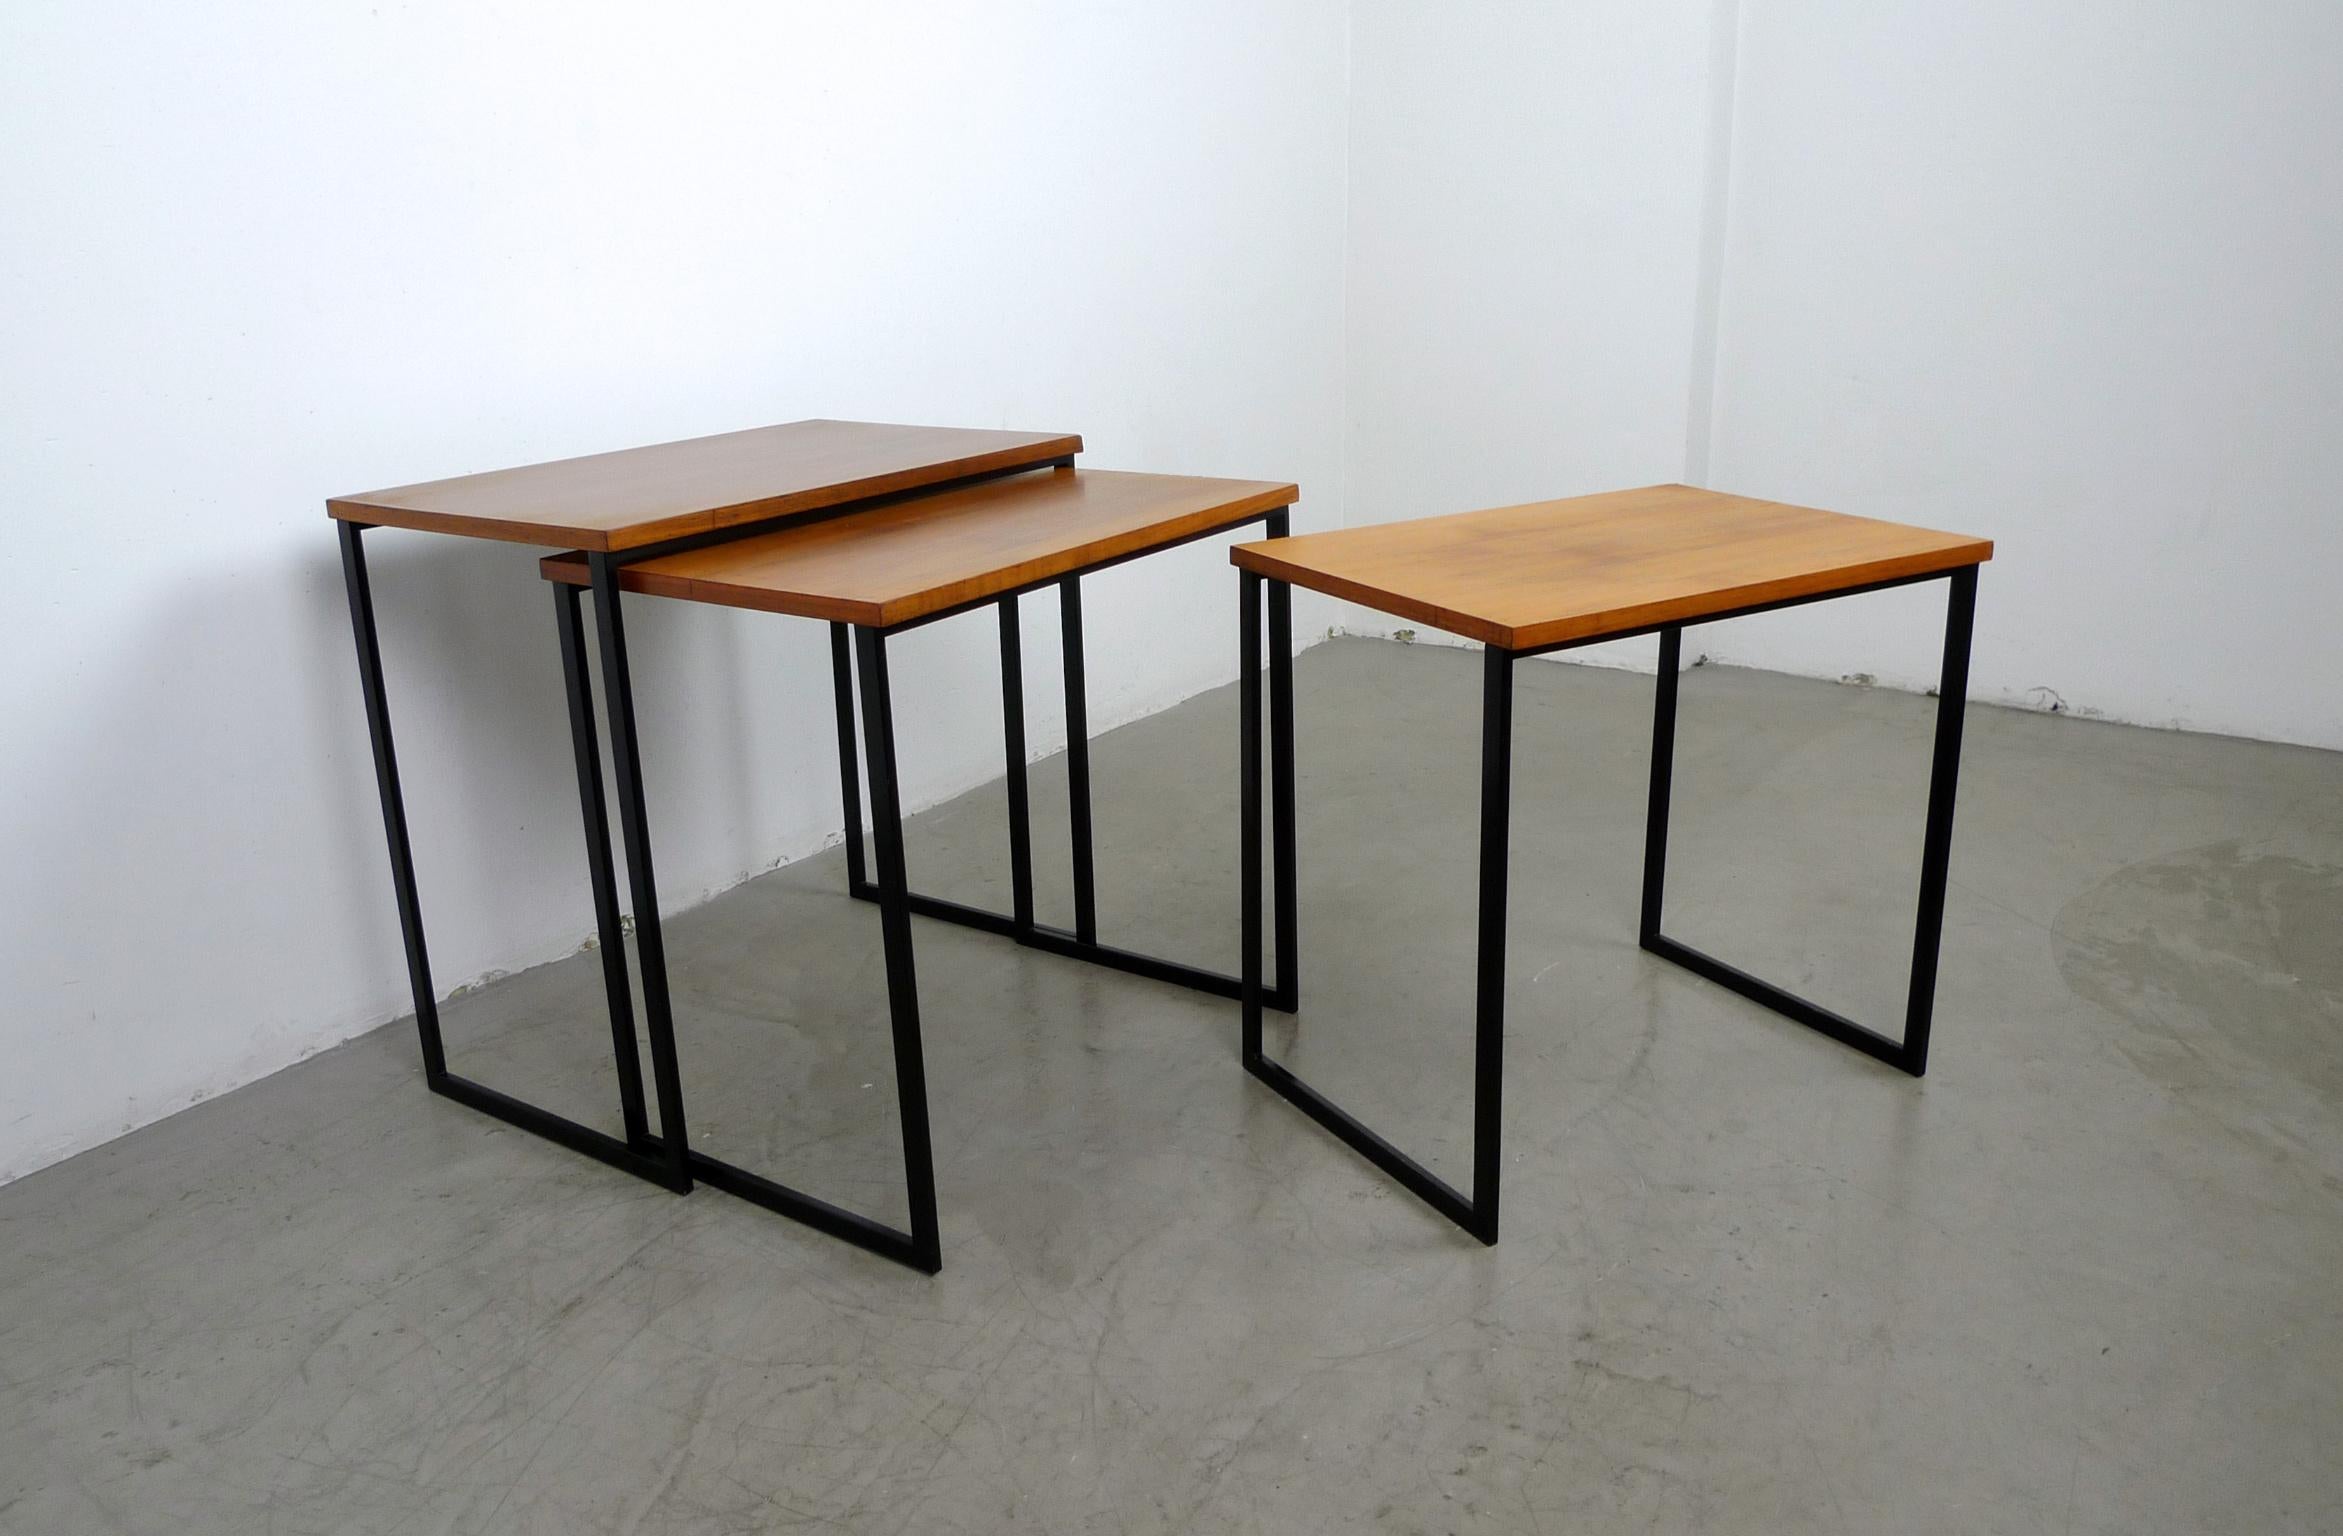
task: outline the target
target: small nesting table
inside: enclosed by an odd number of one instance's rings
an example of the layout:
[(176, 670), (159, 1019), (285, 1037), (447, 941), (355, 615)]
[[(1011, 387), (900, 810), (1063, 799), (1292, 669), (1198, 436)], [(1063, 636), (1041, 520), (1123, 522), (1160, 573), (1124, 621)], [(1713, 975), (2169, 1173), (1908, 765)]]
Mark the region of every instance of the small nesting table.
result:
[[(1978, 567), (1993, 554), (1990, 540), (1670, 485), (1237, 545), (1230, 553), (1242, 587), (1242, 1058), (1247, 1070), (1484, 1244), (1498, 1241), (1501, 1102), (1513, 671), (1517, 658), (1654, 632), (1660, 641), (1639, 933), (1641, 947), (1916, 1077), (1925, 1072), (1947, 875)], [(1485, 646), (1475, 1028), (1474, 1153), (1471, 1194), (1458, 1191), (1275, 1061), (1262, 1050), (1259, 686), (1262, 583), (1275, 613), (1295, 584), (1480, 641)], [(1663, 934), (1661, 916), (1681, 639), (1684, 626), (1942, 578), (1949, 591), (1913, 959), (1902, 1037), (1883, 1035)], [(1280, 913), (1281, 937), (1294, 920)]]

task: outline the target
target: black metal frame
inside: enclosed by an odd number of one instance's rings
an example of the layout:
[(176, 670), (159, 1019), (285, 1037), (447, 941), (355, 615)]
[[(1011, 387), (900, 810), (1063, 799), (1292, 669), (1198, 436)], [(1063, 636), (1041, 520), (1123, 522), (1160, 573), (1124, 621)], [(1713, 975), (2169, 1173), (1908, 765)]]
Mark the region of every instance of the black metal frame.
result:
[[(1243, 978), (1099, 942), (1097, 931), (1090, 761), (1080, 578), (1132, 557), (1126, 556), (891, 628), (890, 635), (990, 604), (998, 608), (1013, 910), (1003, 913), (917, 892), (907, 894), (912, 914), (1009, 937), (1021, 945), (1235, 1001), (1243, 995)], [(1070, 930), (1035, 918), (1019, 597), (1054, 585), (1059, 595), (1065, 697), (1074, 924)], [(1279, 840), (1273, 878), (1278, 914), (1276, 980), (1264, 991), (1265, 1006), (1290, 1013), (1298, 1007), (1293, 816), (1291, 624), (1282, 619), (1284, 642), (1272, 648), (1272, 710), (1279, 732), (1273, 756), (1279, 789)], [(865, 875), (859, 766), (854, 744), (855, 700), (845, 658), (847, 624), (832, 623), (833, 684), (850, 895), (863, 900), (878, 900), (879, 890)], [(1180, 543), (1230, 533), (1260, 520), (1270, 539), (1288, 536), (1290, 511), (1282, 507), (1198, 533)], [(1152, 545), (1145, 555), (1176, 546)]]
[[(941, 1270), (940, 1234), (910, 918), (921, 914), (1005, 934), (1022, 944), (1220, 995), (1238, 996), (1239, 979), (1097, 943), (1079, 579), (1139, 554), (1104, 560), (1059, 579), (1066, 667), (1077, 928), (1060, 930), (1034, 920), (1017, 597), (1047, 582), (887, 628), (831, 626), (851, 893), (880, 907), (911, 1229), (901, 1231), (690, 1147), (654, 875), (617, 573), (620, 566), (708, 538), (587, 555), (634, 924), (660, 1129), (648, 1125), (603, 784), (579, 587), (554, 582), (557, 624), (625, 1135), (618, 1138), (451, 1072), (447, 1068), (418, 899), (360, 523), (337, 524), (393, 880), (427, 1084), (432, 1091), (681, 1194), (703, 1182), (925, 1273)], [(1015, 911), (1003, 916), (908, 890), (886, 642), (895, 633), (988, 604), (1000, 607)], [(1290, 1010), (1295, 993), (1290, 642), (1282, 646), (1276, 695), (1280, 721), (1279, 996)], [(866, 878), (849, 648), (859, 675), (878, 879)], [(1190, 536), (1197, 540), (1266, 520), (1271, 538), (1285, 536), (1290, 512), (1281, 507)]]
[(891, 712), (883, 637), (859, 631), (878, 823), (879, 888), (912, 1230), (902, 1232), (689, 1147), (643, 790), (640, 753), (617, 581), (619, 563), (657, 551), (588, 554), (622, 830), (660, 1129), (648, 1128), (599, 758), (579, 588), (555, 583), (556, 614), (625, 1135), (619, 1138), (450, 1072), (446, 1063), (425, 945), (363, 545), (364, 524), (340, 522), (341, 551), (427, 1085), (433, 1091), (681, 1194), (701, 1181), (929, 1274), (940, 1269), (939, 1230), (901, 848)]
[[(337, 525), (362, 687), (427, 1087), (431, 1091), (677, 1192), (692, 1188), (688, 1164), (640, 1130), (643, 1108), (634, 1037), (621, 951), (607, 939), (617, 929), (614, 889), (606, 849), (594, 872), (598, 922), (603, 925), (605, 976), (611, 995), (613, 1037), (622, 1083), (622, 1108), (628, 1134), (622, 1139), (528, 1103), (448, 1070), (432, 984), (386, 694), (363, 537), (367, 525), (344, 521)], [(666, 1060), (660, 1098), (664, 1128), (681, 1125), (680, 1096), (672, 1091), (673, 1040), (666, 1009), (662, 972), (646, 972), (646, 1014), (652, 1036), (655, 1074)], [(603, 818), (600, 774), (590, 736), (582, 737), (578, 755), (582, 793), (590, 775), (592, 791), (584, 797), (589, 827)], [(621, 818), (632, 830), (641, 826), (640, 782), (621, 754)], [(613, 604), (603, 609), (605, 657), (617, 656), (619, 677), (624, 677), (624, 647)], [(566, 620), (562, 630), (565, 667), (578, 671), (583, 634)], [(637, 924), (658, 954), (656, 905), (651, 903), (648, 922)], [(650, 887), (647, 864), (637, 879), (638, 897)]]
[[(1475, 1028), (1474, 1175), (1471, 1194), (1457, 1190), (1263, 1052), (1260, 974), (1262, 790), (1259, 741), (1261, 589), (1266, 580), (1273, 646), (1291, 598), (1289, 583), (1241, 571), (1241, 633), (1243, 941), (1242, 1060), (1247, 1070), (1451, 1221), (1491, 1246), (1499, 1235), (1504, 989), (1514, 661), (1633, 634), (1657, 633), (1661, 639), (1639, 928), (1640, 947), (1916, 1077), (1926, 1068), (1948, 872), (1978, 568), (1972, 565), (1843, 590), (1748, 606), (1702, 619), (1710, 622), (1938, 579), (1948, 581), (1948, 603), (1905, 1034), (1896, 1041), (1668, 937), (1660, 931), (1683, 624), (1666, 624), (1521, 650), (1485, 647)], [(1287, 776), (1278, 787), (1281, 862), (1291, 868), (1290, 736), (1283, 746)], [(1292, 914), (1279, 910), (1280, 939), (1291, 930)], [(1282, 728), (1290, 732), (1290, 700), (1282, 711)]]
[[(874, 768), (872, 795), (881, 808), (875, 833), (880, 874), (882, 933), (910, 1222), (907, 1233), (686, 1145), (682, 1157), (688, 1176), (927, 1274), (940, 1270), (940, 1238), (915, 971), (903, 889), (903, 866), (890, 688), (883, 634), (858, 628), (854, 639), (867, 697), (874, 701), (865, 721)], [(647, 837), (639, 844), (630, 837), (627, 845), (629, 870), (636, 873), (637, 952), (643, 968), (647, 1013), (651, 1014), (654, 1078), (662, 1093), (661, 1136), (646, 1139), (648, 1148), (666, 1153), (680, 1145), (665, 1128), (684, 1124), (671, 1021), (665, 1019), (668, 988), (663, 948), (645, 948), (642, 914), (657, 899), (648, 886), (650, 864)], [(623, 812), (629, 794), (627, 761), (639, 782), (639, 761), (623, 649), (614, 662), (606, 645), (603, 674), (610, 691), (609, 723), (618, 759)], [(592, 749), (594, 712), (584, 667), (564, 666), (583, 787)], [(606, 914), (599, 905), (600, 945), (614, 1001), (625, 992), (623, 939), (614, 905)], [(608, 824), (598, 813), (598, 796), (585, 794), (586, 833), (598, 885), (609, 882)], [(619, 607), (615, 564), (590, 556), (598, 617)], [(578, 624), (579, 588), (555, 583), (565, 633)], [(671, 1091), (676, 1103), (671, 1117), (666, 1105)]]
[(1957, 784), (1978, 571), (1972, 564), (1949, 572), (1947, 607), (1913, 952), (1903, 1037), (1891, 1038), (1665, 935), (1661, 927), (1682, 626), (1663, 627), (1655, 705), (1639, 938), (1640, 947), (1912, 1076), (1923, 1076), (1927, 1067)]

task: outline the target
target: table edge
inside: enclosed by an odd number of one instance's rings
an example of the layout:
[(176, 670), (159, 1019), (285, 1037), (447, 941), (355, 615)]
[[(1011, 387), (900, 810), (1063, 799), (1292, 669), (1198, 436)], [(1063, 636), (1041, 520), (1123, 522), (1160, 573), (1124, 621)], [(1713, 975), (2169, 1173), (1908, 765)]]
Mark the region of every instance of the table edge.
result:
[(935, 463), (691, 512), (615, 530), (553, 524), (530, 524), (367, 502), (364, 493), (328, 498), (326, 508), (329, 519), (549, 548), (612, 553), (728, 529), (747, 529), (759, 523), (911, 490), (942, 489), (962, 479), (1023, 468), (1038, 469), (1084, 451), (1081, 434), (1056, 434), (1028, 443)]
[(1311, 567), (1278, 559), (1279, 540), (1255, 541), (1232, 546), (1229, 559), (1237, 568), (1344, 599), (1395, 617), (1409, 618), (1497, 648), (1518, 651), (1628, 637), (1673, 623), (1695, 624), (1749, 607), (1795, 598), (1829, 599), (1881, 582), (1943, 574), (1985, 563), (1993, 557), (1993, 540), (1967, 539), (1937, 550), (1864, 561), (1778, 579), (1719, 589), (1692, 598), (1662, 600), (1540, 623), (1509, 625), (1369, 586)]
[[(1238, 526), (1299, 500), (1298, 483), (1252, 482), (1265, 488), (1154, 527), (1088, 540), (1051, 557), (999, 567), (980, 578), (944, 584), (883, 602), (740, 587), (724, 582), (662, 573), (646, 565), (620, 565), (617, 575), (622, 592), (883, 629), (888, 629), (1096, 565), (1167, 549)], [(543, 556), (538, 563), (542, 579), (583, 587), (591, 582), (583, 549)], [(1099, 473), (1147, 473), (1126, 471), (1095, 471)], [(742, 539), (758, 536), (745, 530)]]

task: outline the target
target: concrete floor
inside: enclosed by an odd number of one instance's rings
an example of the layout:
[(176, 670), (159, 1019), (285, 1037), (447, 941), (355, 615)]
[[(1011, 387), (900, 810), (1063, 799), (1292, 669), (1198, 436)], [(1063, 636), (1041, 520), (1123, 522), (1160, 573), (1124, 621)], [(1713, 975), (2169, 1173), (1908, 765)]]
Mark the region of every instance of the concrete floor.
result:
[[(1650, 680), (1586, 667), (1521, 669), (1502, 1247), (1474, 1245), (1239, 1071), (1233, 1007), (927, 923), (918, 926), (947, 1268), (927, 1280), (713, 1192), (673, 1198), (424, 1093), (410, 1030), (398, 1025), (0, 1190), (0, 1529), (8, 1532), (1489, 1531), (2332, 1532), (2343, 1522), (2343, 760), (2331, 754), (1982, 709), (1972, 712), (1931, 1077), (1916, 1083), (1638, 952), (1633, 940)], [(1271, 1042), (1320, 1086), (1459, 1181), (1467, 1175), (1477, 668), (1472, 652), (1346, 640), (1299, 661), (1305, 1014)], [(1684, 680), (1670, 931), (1890, 1028), (1906, 971), (1931, 702), (1762, 674), (1703, 668)], [(837, 852), (763, 877), (669, 926), (695, 1137), (712, 1150), (881, 1213), (902, 1210), (874, 910), (843, 898)], [(1106, 935), (1227, 967), (1235, 950), (1233, 689), (1102, 737), (1096, 756)], [(595, 960), (586, 955), (498, 983), (445, 1011), (458, 1069), (609, 1125), (615, 1118)], [(966, 899), (1006, 900), (998, 785), (918, 818), (910, 838), (915, 882)], [(1038, 846), (1064, 848), (1057, 763), (1036, 772)], [(1066, 910), (1061, 857), (1043, 855), (1045, 915)]]

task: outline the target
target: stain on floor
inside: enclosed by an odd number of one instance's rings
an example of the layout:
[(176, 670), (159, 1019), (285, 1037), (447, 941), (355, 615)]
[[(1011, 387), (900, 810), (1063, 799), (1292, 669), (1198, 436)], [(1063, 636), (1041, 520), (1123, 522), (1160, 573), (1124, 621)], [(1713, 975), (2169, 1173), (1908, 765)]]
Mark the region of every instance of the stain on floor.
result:
[(2059, 972), (2072, 990), (2188, 1052), (2235, 1050), (2266, 1066), (2302, 1075), (2321, 1093), (2343, 1096), (2343, 866), (2230, 839), (2131, 863), (2067, 903), (2053, 926)]

